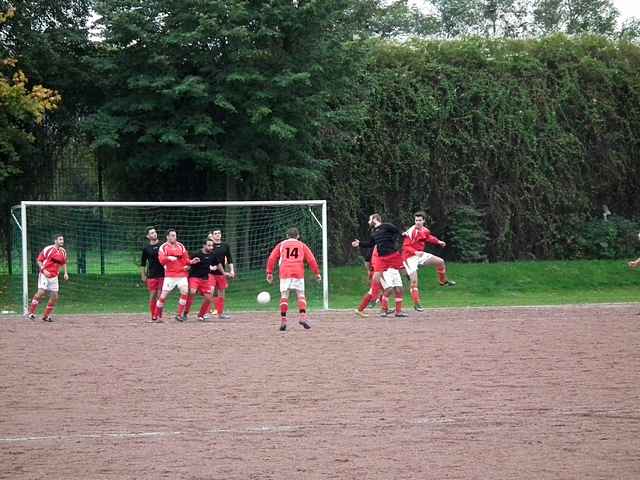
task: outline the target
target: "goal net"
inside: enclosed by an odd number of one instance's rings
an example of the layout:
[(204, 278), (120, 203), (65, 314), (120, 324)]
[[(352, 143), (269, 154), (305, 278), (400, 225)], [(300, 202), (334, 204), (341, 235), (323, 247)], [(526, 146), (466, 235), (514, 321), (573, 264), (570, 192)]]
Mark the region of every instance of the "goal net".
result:
[[(214, 230), (222, 230), (222, 241), (230, 246), (237, 279), (229, 280), (225, 309), (229, 311), (276, 310), (279, 282), (268, 285), (265, 280), (266, 261), (273, 247), (286, 237), (287, 228), (298, 227), (302, 239), (310, 248), (318, 261), (323, 278), (322, 283), (316, 282), (310, 271), (306, 280), (306, 294), (311, 309), (328, 308), (326, 224), (326, 201), (296, 201), (292, 202), (181, 202), (159, 203), (120, 202), (25, 202), (12, 209), (13, 225), (13, 274), (10, 282), (18, 310), (24, 311), (37, 286), (37, 256), (43, 247), (52, 244), (55, 233), (64, 235), (68, 258), (69, 282), (61, 282), (58, 313), (142, 313), (147, 311), (148, 293), (139, 273), (142, 249), (147, 244), (146, 231), (149, 226), (157, 229), (160, 242), (164, 242), (166, 229), (172, 228), (177, 231), (178, 240), (186, 246), (190, 253), (199, 251), (208, 234)], [(257, 304), (256, 297), (260, 291), (270, 291), (272, 299), (270, 305)], [(167, 303), (167, 314), (177, 305), (177, 291), (171, 294)]]

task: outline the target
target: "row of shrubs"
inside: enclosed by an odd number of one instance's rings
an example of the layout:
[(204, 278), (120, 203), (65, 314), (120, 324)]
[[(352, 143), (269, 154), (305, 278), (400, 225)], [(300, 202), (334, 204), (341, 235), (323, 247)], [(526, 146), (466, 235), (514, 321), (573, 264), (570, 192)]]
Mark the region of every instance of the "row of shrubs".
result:
[[(570, 221), (557, 232), (557, 237), (552, 240), (555, 248), (556, 257), (567, 259), (620, 259), (640, 256), (640, 222), (613, 215), (606, 218), (596, 218), (586, 223), (572, 225)], [(484, 224), (484, 215), (479, 209), (468, 206), (460, 206), (449, 215), (450, 223), (445, 230), (445, 236), (449, 241), (448, 258), (466, 262), (478, 262), (487, 261), (490, 244), (490, 239), (488, 231)], [(525, 259), (537, 259), (535, 252), (531, 252)]]

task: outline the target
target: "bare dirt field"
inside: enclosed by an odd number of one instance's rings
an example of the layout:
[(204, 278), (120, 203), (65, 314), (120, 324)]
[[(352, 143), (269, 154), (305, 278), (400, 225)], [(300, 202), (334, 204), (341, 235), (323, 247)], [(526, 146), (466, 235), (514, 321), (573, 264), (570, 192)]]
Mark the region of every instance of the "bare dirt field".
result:
[(537, 308), (429, 310), (406, 319), (380, 318), (359, 319), (349, 312), (313, 313), (313, 330), (305, 331), (292, 320), (290, 332), (277, 332), (277, 314), (238, 314), (226, 321), (148, 324), (142, 316), (61, 316), (52, 324), (12, 317), (0, 318), (0, 478), (5, 479), (308, 479), (640, 479), (640, 317), (636, 305)]

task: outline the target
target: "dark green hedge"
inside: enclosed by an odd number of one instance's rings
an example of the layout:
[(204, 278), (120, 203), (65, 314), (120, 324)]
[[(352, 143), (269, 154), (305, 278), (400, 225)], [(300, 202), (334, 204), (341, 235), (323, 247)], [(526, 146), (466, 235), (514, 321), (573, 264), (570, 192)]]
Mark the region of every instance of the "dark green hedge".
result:
[(629, 43), (618, 43), (596, 37), (571, 38), (556, 36), (541, 40), (519, 41), (474, 39), (448, 42), (427, 41), (402, 44), (375, 43), (365, 73), (354, 81), (353, 90), (346, 99), (360, 117), (340, 131), (328, 132), (322, 143), (323, 154), (333, 159), (326, 192), (331, 202), (332, 236), (338, 262), (348, 261), (354, 254), (348, 244), (353, 235), (362, 234), (367, 214), (378, 210), (390, 221), (405, 225), (411, 224), (413, 210), (426, 208), (433, 230), (446, 238), (453, 232), (468, 231), (469, 216), (458, 212), (477, 212), (479, 239), (487, 244), (469, 255), (478, 259), (503, 260), (530, 258), (556, 258), (599, 257), (597, 244), (587, 248), (586, 243), (596, 241), (603, 203), (616, 215), (636, 219), (640, 200), (640, 47)]

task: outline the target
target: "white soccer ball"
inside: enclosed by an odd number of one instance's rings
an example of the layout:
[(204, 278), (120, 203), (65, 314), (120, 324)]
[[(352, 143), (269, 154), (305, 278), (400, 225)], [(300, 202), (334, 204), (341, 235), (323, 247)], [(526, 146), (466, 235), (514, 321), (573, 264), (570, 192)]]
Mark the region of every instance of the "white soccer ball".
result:
[(271, 298), (269, 292), (265, 291), (261, 292), (257, 295), (257, 302), (261, 304), (266, 304), (270, 302)]

